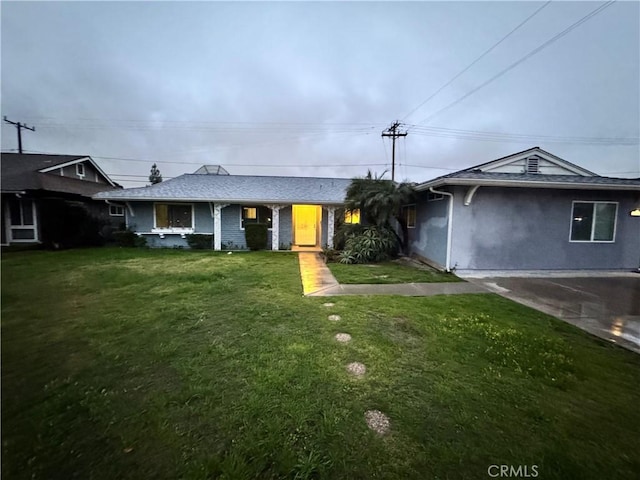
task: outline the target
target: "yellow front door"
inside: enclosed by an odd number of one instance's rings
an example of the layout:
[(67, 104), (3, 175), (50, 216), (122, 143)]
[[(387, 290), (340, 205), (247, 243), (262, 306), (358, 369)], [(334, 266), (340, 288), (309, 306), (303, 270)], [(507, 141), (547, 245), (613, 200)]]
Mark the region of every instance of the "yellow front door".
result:
[(294, 237), (294, 244), (298, 246), (316, 246), (318, 243), (318, 225), (321, 211), (319, 206), (307, 205), (293, 205)]

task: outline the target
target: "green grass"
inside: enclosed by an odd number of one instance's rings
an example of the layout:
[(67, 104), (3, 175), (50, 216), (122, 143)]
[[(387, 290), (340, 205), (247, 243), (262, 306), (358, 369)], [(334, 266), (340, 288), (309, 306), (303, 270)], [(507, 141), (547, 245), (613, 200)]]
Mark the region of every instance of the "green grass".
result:
[[(296, 254), (243, 253), (231, 255), (167, 250), (102, 249), (55, 252), (19, 252), (2, 256), (2, 479), (176, 479), (243, 478), (402, 479), (486, 479), (490, 464), (536, 465), (541, 479), (636, 478), (640, 465), (637, 443), (640, 433), (640, 356), (593, 338), (562, 322), (491, 294), (424, 297), (334, 297), (332, 309), (321, 305), (330, 299), (302, 297)], [(365, 410), (380, 409), (391, 418), (391, 432), (382, 438), (369, 430), (364, 421)], [(364, 379), (349, 378), (344, 366), (351, 361), (362, 361), (368, 369)], [(351, 344), (338, 344), (332, 337), (340, 331), (353, 335)], [(343, 316), (339, 323), (327, 321), (329, 312)]]
[(463, 281), (460, 278), (452, 274), (439, 272), (425, 268), (424, 269), (392, 261), (388, 261), (374, 264), (345, 264), (329, 262), (327, 265), (340, 284), (383, 284), (416, 283), (455, 282)]

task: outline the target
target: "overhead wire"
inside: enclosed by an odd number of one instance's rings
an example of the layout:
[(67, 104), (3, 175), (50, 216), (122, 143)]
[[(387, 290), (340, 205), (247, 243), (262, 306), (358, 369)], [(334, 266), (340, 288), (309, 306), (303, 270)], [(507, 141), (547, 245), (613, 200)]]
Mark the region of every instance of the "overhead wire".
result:
[(528, 22), (541, 11), (551, 3), (551, 0), (549, 0), (526, 18), (508, 33), (486, 50), (466, 67), (459, 72), (440, 87), (426, 99), (408, 113), (401, 119), (404, 121), (447, 87), (462, 75), (465, 73), (496, 48), (505, 41), (513, 34)]
[(435, 117), (445, 111), (451, 108), (491, 83), (522, 63), (566, 35), (579, 26), (600, 13), (613, 4), (617, 0), (610, 0), (595, 9), (568, 27), (564, 30), (529, 52), (524, 56), (484, 82), (449, 104), (417, 123), (422, 124), (427, 123)]
[(575, 144), (598, 145), (636, 145), (640, 144), (640, 137), (590, 137), (568, 136), (558, 136), (497, 132), (457, 129), (416, 125), (410, 125), (413, 134), (436, 137), (449, 137), (454, 138), (487, 141), (507, 142), (511, 141), (520, 142), (535, 142), (539, 141), (553, 143)]

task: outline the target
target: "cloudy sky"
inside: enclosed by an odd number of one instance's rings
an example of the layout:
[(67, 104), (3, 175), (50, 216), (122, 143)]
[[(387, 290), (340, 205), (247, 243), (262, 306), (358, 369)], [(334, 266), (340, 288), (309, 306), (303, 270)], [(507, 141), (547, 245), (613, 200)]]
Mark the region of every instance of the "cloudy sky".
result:
[[(24, 151), (91, 155), (119, 184), (141, 186), (155, 161), (165, 178), (196, 170), (202, 164), (221, 164), (233, 174), (287, 175), (352, 177), (391, 168), (391, 142), (380, 133), (394, 121), (400, 121), (408, 135), (396, 141), (397, 179), (421, 181), (536, 146), (605, 176), (640, 177), (640, 2), (624, 2), (241, 2), (1, 2), (1, 114), (36, 127), (36, 132), (23, 131)], [(16, 128), (2, 123), (2, 151), (17, 150)]]

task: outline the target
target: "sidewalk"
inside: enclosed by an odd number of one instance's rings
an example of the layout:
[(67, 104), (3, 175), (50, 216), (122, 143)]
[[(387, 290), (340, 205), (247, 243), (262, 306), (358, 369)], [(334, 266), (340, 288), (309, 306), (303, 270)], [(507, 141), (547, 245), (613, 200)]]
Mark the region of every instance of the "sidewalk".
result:
[(460, 282), (450, 283), (419, 283), (397, 284), (339, 284), (317, 252), (302, 252), (298, 255), (303, 288), (303, 295), (309, 296), (371, 295), (425, 296), (476, 293), (489, 293), (488, 289), (480, 285)]

